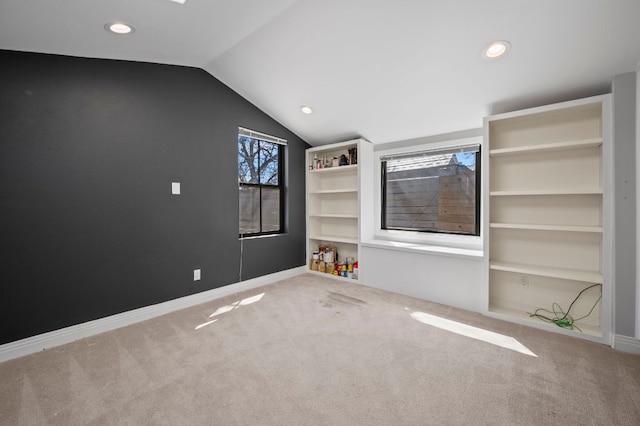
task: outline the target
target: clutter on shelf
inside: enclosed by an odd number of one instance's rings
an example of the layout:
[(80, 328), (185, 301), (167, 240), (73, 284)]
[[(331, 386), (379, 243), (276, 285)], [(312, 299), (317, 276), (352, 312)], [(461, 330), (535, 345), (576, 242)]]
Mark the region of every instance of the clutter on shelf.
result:
[(314, 271), (322, 272), (351, 279), (358, 279), (358, 261), (353, 257), (347, 257), (341, 261), (339, 260), (337, 248), (330, 246), (319, 246), (317, 251), (313, 251), (310, 269)]
[(317, 154), (314, 154), (312, 164), (309, 165), (309, 168), (315, 170), (333, 167), (352, 165), (357, 165), (357, 148), (353, 147), (343, 151), (344, 152), (339, 152), (334, 155), (323, 155), (319, 158)]

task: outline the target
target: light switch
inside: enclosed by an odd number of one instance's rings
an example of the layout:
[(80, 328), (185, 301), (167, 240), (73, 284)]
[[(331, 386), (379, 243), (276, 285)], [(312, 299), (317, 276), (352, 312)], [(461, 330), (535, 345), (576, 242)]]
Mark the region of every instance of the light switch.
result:
[(194, 281), (199, 281), (201, 278), (201, 270), (199, 269), (194, 269), (193, 273), (193, 277)]
[(179, 195), (180, 193), (180, 182), (172, 182), (172, 194), (175, 195)]

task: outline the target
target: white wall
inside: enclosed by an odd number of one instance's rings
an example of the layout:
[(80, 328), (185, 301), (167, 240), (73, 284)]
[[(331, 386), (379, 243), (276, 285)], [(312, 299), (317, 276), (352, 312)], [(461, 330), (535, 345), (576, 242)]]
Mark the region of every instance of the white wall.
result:
[(477, 312), (483, 312), (482, 300), (483, 302), (482, 271), (483, 265), (481, 257), (471, 259), (453, 256), (411, 252), (365, 246), (361, 250), (361, 257), (363, 264), (362, 280), (365, 285), (393, 292), (398, 293)]

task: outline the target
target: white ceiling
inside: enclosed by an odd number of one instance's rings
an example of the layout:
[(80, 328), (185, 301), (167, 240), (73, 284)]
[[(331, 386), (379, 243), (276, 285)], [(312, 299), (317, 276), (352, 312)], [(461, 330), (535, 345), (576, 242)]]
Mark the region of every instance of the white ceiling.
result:
[[(195, 66), (205, 69), (312, 145), (328, 143), (359, 136), (378, 144), (481, 127), (483, 117), (492, 113), (607, 92), (613, 75), (636, 71), (640, 58), (640, 0), (191, 0), (182, 5), (165, 0), (0, 0), (0, 49), (17, 50)], [(489, 42), (499, 39), (508, 40), (513, 46), (509, 55), (492, 63), (481, 58), (481, 51)], [(137, 29), (131, 36), (116, 36), (104, 30), (105, 22), (126, 21)], [(300, 105), (311, 105), (315, 113), (306, 116), (300, 112)]]

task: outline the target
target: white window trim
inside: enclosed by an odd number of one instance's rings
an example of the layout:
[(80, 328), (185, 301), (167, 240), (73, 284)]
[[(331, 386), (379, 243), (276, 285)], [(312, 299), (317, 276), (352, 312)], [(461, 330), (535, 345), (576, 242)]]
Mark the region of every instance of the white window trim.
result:
[[(239, 126), (238, 129), (238, 136), (243, 136), (260, 141), (264, 142), (277, 144), (286, 147), (287, 145), (287, 140)], [(281, 230), (279, 232), (271, 233), (245, 234), (239, 233), (239, 240), (245, 240), (269, 237), (280, 236), (288, 234), (287, 229), (288, 214), (287, 211), (288, 204), (286, 198), (283, 207), (285, 210), (282, 214)], [(288, 152), (286, 149), (282, 156), (282, 161), (278, 163), (279, 167), (284, 167), (284, 171), (282, 174), (282, 182), (278, 186), (283, 192), (280, 197), (284, 197), (286, 193), (288, 174), (287, 160)], [(240, 191), (241, 184), (238, 181), (238, 191)]]
[[(477, 258), (483, 258), (483, 240), (485, 232), (481, 216), (480, 221), (480, 236), (431, 233), (413, 231), (385, 230), (381, 228), (381, 158), (385, 156), (406, 154), (423, 150), (432, 150), (445, 149), (476, 144), (482, 145), (482, 136), (427, 143), (422, 145), (388, 149), (374, 152), (374, 179), (373, 240), (363, 241), (365, 246), (378, 246), (383, 248), (424, 253), (430, 253)], [(479, 210), (482, 217), (482, 208)]]

